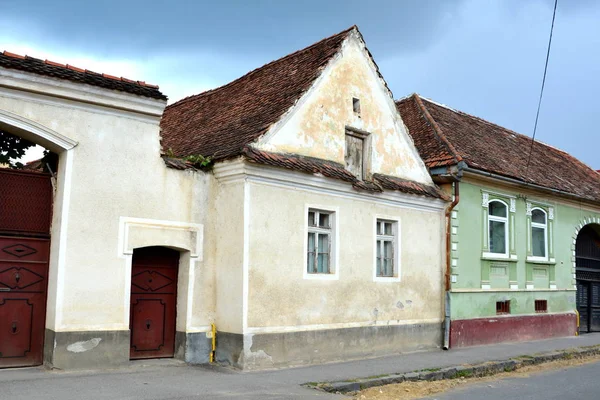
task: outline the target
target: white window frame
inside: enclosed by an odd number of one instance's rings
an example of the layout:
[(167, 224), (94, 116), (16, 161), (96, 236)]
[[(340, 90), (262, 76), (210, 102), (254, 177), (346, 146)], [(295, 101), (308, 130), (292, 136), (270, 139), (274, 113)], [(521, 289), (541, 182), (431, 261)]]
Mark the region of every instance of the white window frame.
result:
[[(382, 215), (375, 215), (373, 222), (373, 282), (401, 282), (401, 265), (400, 261), (401, 249), (401, 227), (400, 218), (396, 216)], [(393, 230), (394, 236), (393, 247), (394, 255), (393, 260), (394, 276), (387, 277), (379, 276), (377, 274), (377, 250), (378, 240), (377, 223), (378, 221), (393, 222)]]
[[(304, 211), (304, 224), (303, 279), (312, 280), (339, 280), (339, 208), (314, 204), (305, 204)], [(308, 217), (309, 211), (320, 211), (329, 213), (331, 226), (330, 231), (330, 273), (309, 273), (307, 268), (308, 262), (308, 233), (314, 231), (318, 231), (320, 228), (309, 227), (308, 222)]]
[[(530, 238), (531, 248), (531, 253), (532, 255), (527, 257), (527, 261), (548, 261), (549, 257), (549, 249), (548, 226), (549, 222), (548, 217), (548, 213), (543, 209), (539, 207), (533, 207), (531, 210), (530, 220), (531, 218), (531, 225), (528, 234)], [(533, 255), (533, 228), (540, 228), (544, 230), (544, 247), (545, 255), (544, 257), (534, 256)], [(537, 210), (541, 211), (545, 215), (545, 224), (537, 223), (533, 223), (533, 212)]]
[[(484, 253), (484, 257), (489, 258), (495, 258), (508, 259), (510, 251), (509, 242), (510, 227), (509, 226), (509, 207), (507, 203), (501, 200), (497, 199), (489, 200), (487, 210), (487, 227), (486, 225), (488, 240), (488, 252)], [(491, 243), (490, 226), (492, 221), (499, 222), (503, 222), (505, 227), (505, 253), (496, 253), (491, 251)], [(503, 204), (506, 209), (506, 217), (500, 217), (491, 215), (489, 211), (489, 207), (493, 202), (497, 202)]]

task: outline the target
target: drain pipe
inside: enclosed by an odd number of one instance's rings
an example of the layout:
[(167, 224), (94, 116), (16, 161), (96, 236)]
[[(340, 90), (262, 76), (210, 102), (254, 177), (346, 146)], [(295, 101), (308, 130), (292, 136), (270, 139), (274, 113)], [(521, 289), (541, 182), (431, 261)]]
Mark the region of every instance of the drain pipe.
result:
[(445, 307), (444, 330), (444, 340), (443, 349), (447, 351), (450, 347), (450, 331), (451, 309), (450, 305), (451, 275), (451, 219), (451, 215), (453, 210), (459, 202), (460, 198), (459, 181), (453, 182), (454, 194), (454, 199), (446, 211), (446, 260), (445, 283)]

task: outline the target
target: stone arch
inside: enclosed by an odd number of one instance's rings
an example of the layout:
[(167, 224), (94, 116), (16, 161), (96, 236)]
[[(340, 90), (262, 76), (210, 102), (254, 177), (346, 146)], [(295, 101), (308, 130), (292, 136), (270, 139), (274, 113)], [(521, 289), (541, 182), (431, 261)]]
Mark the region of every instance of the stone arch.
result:
[(78, 145), (76, 141), (34, 121), (32, 121), (16, 114), (0, 109), (0, 128), (19, 136), (32, 142), (38, 144), (51, 151), (57, 153), (71, 149)]
[(594, 245), (594, 241), (600, 236), (600, 218), (596, 217), (587, 217), (580, 221), (576, 229), (572, 246), (573, 276), (575, 280), (577, 307), (580, 317), (580, 332), (584, 333), (600, 331), (600, 301), (596, 294), (600, 288), (600, 270), (599, 266), (600, 262), (599, 253)]

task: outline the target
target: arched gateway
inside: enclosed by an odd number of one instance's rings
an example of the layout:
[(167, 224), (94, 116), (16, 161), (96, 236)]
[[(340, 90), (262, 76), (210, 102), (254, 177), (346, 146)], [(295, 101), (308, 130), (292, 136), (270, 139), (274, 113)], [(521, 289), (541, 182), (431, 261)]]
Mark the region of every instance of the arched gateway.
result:
[(584, 333), (600, 331), (600, 224), (588, 224), (581, 229), (577, 236), (575, 248), (576, 264), (577, 294), (577, 306), (580, 316), (580, 332)]

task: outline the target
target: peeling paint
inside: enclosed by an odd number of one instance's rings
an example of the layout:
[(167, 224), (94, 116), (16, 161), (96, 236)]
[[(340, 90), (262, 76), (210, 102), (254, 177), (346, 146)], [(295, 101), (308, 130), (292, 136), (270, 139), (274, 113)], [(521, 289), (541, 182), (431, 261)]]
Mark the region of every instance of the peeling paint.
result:
[(98, 346), (102, 339), (100, 338), (92, 338), (92, 339), (85, 341), (81, 341), (73, 343), (67, 346), (67, 351), (75, 353), (80, 353), (88, 351), (93, 349)]

